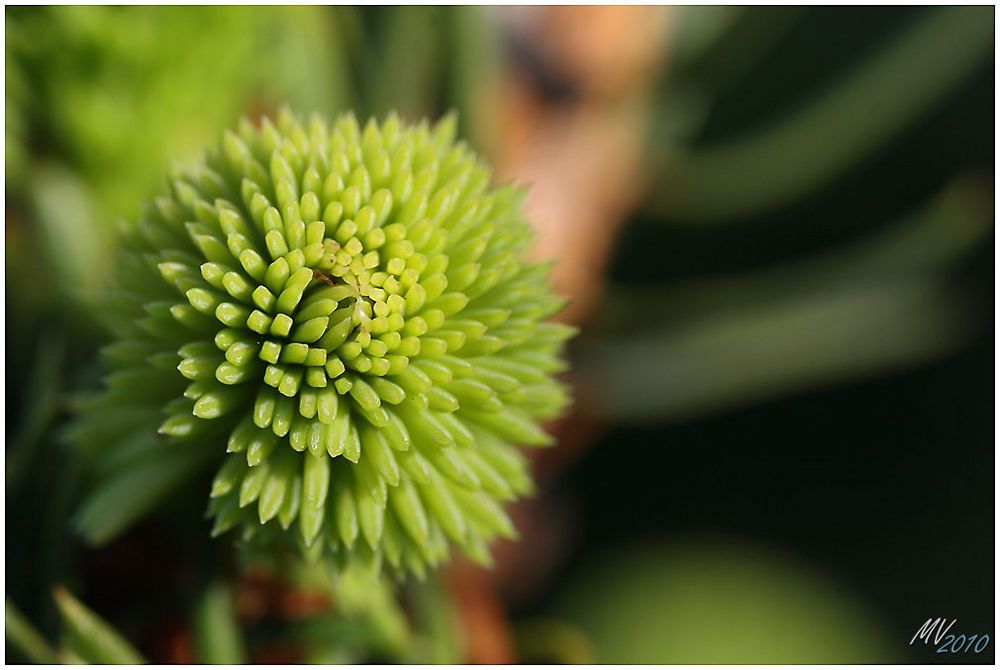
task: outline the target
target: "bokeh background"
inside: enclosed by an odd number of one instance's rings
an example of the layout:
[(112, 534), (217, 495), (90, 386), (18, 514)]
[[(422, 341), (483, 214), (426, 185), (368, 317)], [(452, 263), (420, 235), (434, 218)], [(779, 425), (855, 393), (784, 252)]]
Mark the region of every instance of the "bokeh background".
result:
[[(50, 589), (65, 584), (156, 662), (196, 661), (212, 612), (229, 612), (245, 660), (552, 662), (993, 662), (993, 642), (980, 654), (942, 654), (909, 640), (927, 618), (958, 619), (952, 632), (994, 635), (994, 9), (990, 7), (715, 7), (668, 8), (22, 7), (5, 9), (6, 549), (8, 660), (23, 658), (23, 645), (10, 643), (12, 616), (54, 641), (62, 631)], [(497, 181), (516, 180), (532, 188), (526, 207), (539, 232), (536, 255), (557, 259), (554, 281), (574, 301), (561, 318), (582, 328), (569, 353), (576, 406), (554, 429), (561, 443), (535, 459), (540, 493), (514, 510), (522, 540), (497, 546), (497, 568), (490, 573), (458, 562), (409, 600), (402, 620), (352, 616), (349, 596), (333, 602), (286, 575), (239, 575), (202, 520), (203, 491), (179, 492), (165, 509), (108, 546), (86, 547), (72, 529), (82, 485), (77, 460), (62, 438), (76, 390), (97, 382), (101, 286), (115, 252), (116, 220), (135, 216), (172, 165), (188, 163), (238, 119), (272, 112), (285, 102), (301, 112), (382, 114), (394, 109), (410, 120), (457, 110), (463, 135), (495, 164)], [(409, 625), (418, 631), (401, 647), (393, 630)]]

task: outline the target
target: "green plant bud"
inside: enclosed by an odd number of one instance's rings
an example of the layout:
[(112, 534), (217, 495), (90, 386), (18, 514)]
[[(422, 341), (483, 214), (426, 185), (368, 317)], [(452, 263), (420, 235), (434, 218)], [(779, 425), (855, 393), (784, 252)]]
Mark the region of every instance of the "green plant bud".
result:
[[(525, 260), (532, 233), (520, 211), (521, 196), (515, 188), (490, 188), (488, 167), (453, 139), (455, 121), (408, 126), (395, 116), (362, 127), (348, 114), (330, 126), (313, 119), (307, 127), (288, 111), (275, 121), (241, 122), (190, 175), (175, 178), (143, 223), (126, 227), (115, 287), (110, 288), (107, 304), (117, 311), (115, 339), (103, 352), (110, 369), (103, 393), (81, 410), (71, 434), (94, 463), (98, 503), (88, 503), (82, 525), (92, 540), (106, 540), (131, 518), (102, 491), (113, 490), (116, 501), (148, 479), (154, 484), (142, 498), (145, 511), (169, 493), (180, 477), (196, 478), (198, 467), (218, 467), (209, 495), (214, 535), (239, 529), (249, 545), (301, 547), (310, 558), (326, 554), (342, 565), (354, 560), (420, 574), (447, 558), (450, 542), (478, 562), (488, 562), (487, 542), (516, 534), (501, 504), (532, 490), (526, 460), (518, 448), (551, 442), (537, 421), (555, 416), (567, 403), (565, 387), (551, 378), (565, 367), (559, 355), (573, 329), (543, 322), (562, 305), (546, 284), (549, 266)], [(149, 465), (141, 473), (123, 443), (147, 427)], [(158, 467), (176, 455), (177, 467)]]

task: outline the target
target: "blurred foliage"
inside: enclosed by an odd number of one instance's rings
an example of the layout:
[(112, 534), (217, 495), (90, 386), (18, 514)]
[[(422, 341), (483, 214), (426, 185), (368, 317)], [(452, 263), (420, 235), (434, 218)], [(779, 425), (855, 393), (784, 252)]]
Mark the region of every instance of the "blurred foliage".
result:
[(890, 663), (902, 660), (891, 653), (892, 645), (880, 623), (839, 585), (786, 558), (739, 543), (701, 540), (671, 545), (640, 545), (615, 549), (594, 560), (576, 575), (559, 601), (558, 610), (566, 620), (578, 626), (595, 647), (596, 662), (632, 664), (813, 664)]
[(7, 188), (15, 197), (23, 194), (50, 257), (59, 260), (56, 276), (73, 295), (91, 296), (104, 275), (115, 219), (135, 217), (142, 199), (158, 188), (170, 160), (191, 161), (238, 115), (286, 101), (299, 107), (329, 112), (349, 104), (336, 15), (317, 8), (175, 7), (43, 7), (10, 9), (6, 12), (8, 100)]
[[(632, 231), (655, 225), (696, 234), (712, 225), (718, 255), (764, 243), (777, 250), (790, 241), (817, 239), (817, 226), (832, 226), (841, 232), (819, 250), (751, 268), (669, 282), (654, 279), (664, 263), (666, 234), (654, 234), (629, 261), (629, 269), (641, 268), (642, 281), (612, 277), (590, 342), (580, 347), (578, 368), (590, 384), (608, 395), (598, 410), (619, 421), (648, 421), (689, 417), (909, 365), (955, 351), (982, 329), (960, 287), (949, 281), (963, 263), (980, 250), (993, 231), (992, 176), (978, 173), (948, 175), (936, 198), (920, 193), (904, 205), (909, 209), (852, 238), (850, 224), (835, 217), (860, 218), (852, 201), (819, 213), (824, 219), (809, 222), (800, 213), (792, 228), (776, 230), (784, 212), (796, 212), (870, 166), (864, 162), (881, 156), (984, 70), (993, 47), (992, 16), (988, 7), (938, 7), (900, 15), (888, 31), (846, 53), (835, 32), (821, 22), (826, 50), (815, 54), (819, 67), (782, 57), (783, 41), (807, 40), (802, 8), (745, 9), (695, 7), (684, 9), (675, 24), (676, 50), (658, 94), (662, 111), (654, 122), (646, 213)], [(768, 113), (724, 125), (730, 92), (758, 85)], [(888, 183), (906, 183), (907, 175), (878, 175)], [(752, 95), (734, 99), (753, 110)], [(781, 80), (782, 68), (796, 74)], [(796, 77), (809, 83), (796, 88)]]
[(30, 624), (8, 598), (5, 601), (5, 640), (17, 650), (26, 661), (37, 664), (53, 664), (58, 662), (58, 657), (38, 631)]
[[(603, 326), (610, 334), (587, 349), (582, 374), (599, 381), (608, 394), (607, 413), (623, 420), (648, 420), (683, 417), (825, 383), (920, 360), (952, 350), (968, 341), (974, 329), (968, 303), (943, 281), (947, 273), (983, 243), (989, 233), (993, 204), (989, 184), (975, 179), (956, 182), (890, 230), (807, 260), (798, 259), (734, 277), (676, 282), (664, 287), (609, 287)], [(631, 315), (648, 303), (660, 308), (637, 326)], [(665, 372), (671, 383), (665, 389), (661, 383)]]
[[(992, 49), (993, 30), (981, 11), (967, 7), (941, 7), (919, 17), (861, 63), (775, 120), (743, 135), (687, 154), (670, 150), (665, 171), (670, 187), (662, 190), (660, 201), (654, 201), (669, 222), (720, 222), (774, 208), (801, 197), (836, 178), (909, 127), (950, 92), (966, 81)], [(728, 13), (713, 16), (716, 22), (728, 19)]]
[(28, 662), (44, 664), (141, 664), (145, 662), (141, 655), (112, 627), (62, 587), (57, 587), (53, 592), (62, 620), (63, 628), (62, 643), (55, 651), (31, 625), (8, 599), (5, 604), (6, 639)]
[[(612, 422), (676, 422), (944, 357), (990, 329), (969, 264), (989, 253), (993, 234), (992, 141), (977, 92), (992, 82), (992, 7), (883, 9), (685, 7), (674, 9), (667, 68), (657, 85), (646, 159), (646, 196), (624, 230), (601, 311), (575, 353), (583, 384), (600, 392), (603, 417)], [(409, 118), (457, 109), (466, 137), (490, 122), (482, 98), (510, 63), (492, 8), (19, 7), (6, 9), (6, 208), (8, 658), (36, 661), (100, 660), (135, 653), (99, 618), (65, 592), (53, 600), (54, 583), (78, 592), (143, 651), (171, 615), (191, 624), (198, 661), (252, 659), (291, 645), (308, 660), (332, 663), (378, 660), (456, 660), (459, 646), (451, 603), (436, 581), (402, 586), (404, 609), (386, 586), (356, 575), (335, 587), (345, 600), (311, 617), (247, 617), (226, 551), (206, 541), (207, 529), (158, 518), (132, 542), (160, 538), (175, 556), (179, 576), (157, 573), (157, 599), (124, 605), (106, 594), (92, 602), (102, 569), (69, 530), (78, 495), (77, 462), (60, 437), (73, 389), (96, 380), (95, 352), (102, 339), (97, 296), (115, 240), (115, 220), (135, 215), (142, 200), (160, 189), (171, 160), (189, 161), (241, 113), (253, 117), (282, 103), (327, 114), (353, 107), (361, 117), (395, 108)], [(823, 578), (771, 554), (719, 546), (624, 550), (575, 580), (560, 617), (529, 622), (518, 631), (523, 657), (570, 661), (852, 661), (893, 660), (870, 613)], [(286, 576), (304, 588), (330, 590), (329, 578), (305, 572)], [(93, 650), (72, 642), (86, 628), (107, 647)], [(631, 484), (601, 480), (602, 496)], [(987, 142), (990, 158), (965, 157)], [(175, 504), (198, 514), (178, 489)]]
[(207, 587), (197, 607), (194, 628), (197, 640), (198, 659), (206, 664), (241, 664), (246, 662), (245, 644), (242, 639), (236, 614), (232, 591), (224, 582), (215, 582)]
[(116, 631), (91, 610), (76, 599), (66, 589), (58, 588), (53, 593), (62, 616), (64, 627), (65, 648), (71, 658), (87, 663), (107, 665), (112, 664), (140, 664), (145, 662), (141, 655)]

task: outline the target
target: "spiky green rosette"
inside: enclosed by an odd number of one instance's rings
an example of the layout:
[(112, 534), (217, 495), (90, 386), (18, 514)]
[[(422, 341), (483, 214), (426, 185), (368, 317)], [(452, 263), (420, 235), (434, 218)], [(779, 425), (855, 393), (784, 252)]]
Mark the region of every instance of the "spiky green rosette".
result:
[(265, 118), (259, 129), (244, 121), (194, 172), (173, 180), (169, 196), (157, 198), (138, 225), (127, 227), (114, 300), (116, 341), (104, 353), (114, 368), (101, 395), (85, 407), (76, 434), (94, 464), (98, 488), (80, 517), (84, 529), (98, 538), (116, 529), (117, 499), (126, 502), (130, 490), (146, 501), (151, 486), (165, 496), (206, 461), (219, 464), (208, 504), (216, 535), (238, 526), (253, 544), (295, 541), (309, 554), (388, 563), (398, 570), (418, 572), (447, 558), (449, 539), (475, 559), (488, 561), (486, 542), (515, 532), (501, 505), (531, 488), (525, 460), (515, 445), (544, 445), (550, 440), (536, 422), (556, 416), (567, 400), (564, 388), (550, 376), (564, 367), (558, 353), (572, 329), (543, 322), (563, 305), (547, 286), (548, 265), (526, 263), (523, 253), (531, 232), (520, 212), (521, 192), (513, 187), (490, 188), (488, 168), (453, 138), (454, 122), (406, 126), (395, 116), (360, 128), (352, 114), (340, 117), (330, 129), (318, 118), (305, 123), (284, 112), (275, 124)]

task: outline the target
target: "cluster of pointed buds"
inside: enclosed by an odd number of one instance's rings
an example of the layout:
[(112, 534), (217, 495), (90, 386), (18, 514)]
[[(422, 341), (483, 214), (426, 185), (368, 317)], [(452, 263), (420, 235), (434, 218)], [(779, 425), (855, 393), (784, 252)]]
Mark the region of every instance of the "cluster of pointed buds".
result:
[(488, 542), (515, 532), (502, 504), (530, 492), (531, 481), (521, 447), (550, 443), (538, 422), (555, 417), (567, 402), (566, 388), (552, 377), (564, 367), (560, 351), (573, 329), (545, 321), (565, 304), (547, 286), (548, 265), (524, 260), (532, 233), (521, 212), (522, 191), (512, 186), (491, 187), (489, 169), (454, 136), (454, 119), (408, 126), (395, 116), (360, 127), (353, 115), (342, 115), (332, 125), (282, 112), (276, 121), (241, 122), (197, 168), (171, 180), (169, 195), (153, 200), (138, 225), (126, 225), (110, 311), (115, 340), (104, 352), (111, 369), (102, 391), (83, 405), (74, 434), (91, 461), (95, 489), (80, 518), (85, 531), (99, 539), (119, 528), (115, 497), (143, 485), (165, 497), (204, 467), (218, 467), (209, 495), (215, 535), (239, 528), (243, 540), (259, 546), (296, 543), (307, 556), (363, 561), (417, 574), (446, 559), (453, 544), (473, 558), (488, 563)]

